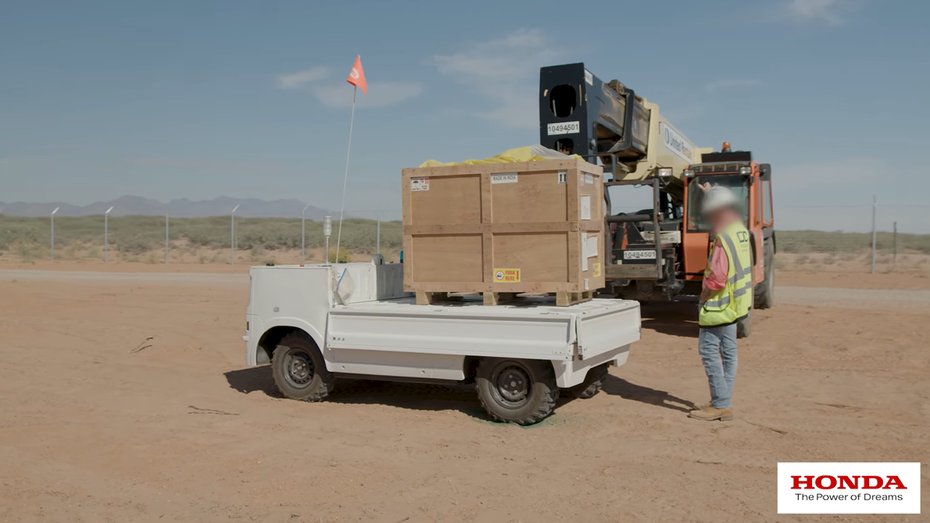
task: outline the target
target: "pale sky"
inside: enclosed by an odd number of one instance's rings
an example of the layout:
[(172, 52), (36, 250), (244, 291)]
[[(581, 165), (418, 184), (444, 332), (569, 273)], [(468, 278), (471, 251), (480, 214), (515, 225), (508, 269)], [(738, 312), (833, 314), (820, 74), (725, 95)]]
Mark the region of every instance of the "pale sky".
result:
[(479, 157), (538, 142), (536, 91), (540, 66), (581, 61), (602, 80), (617, 78), (653, 103), (696, 145), (716, 147), (725, 139), (773, 166), (777, 224), (783, 228), (868, 229), (872, 194), (880, 201), (880, 227), (890, 229), (893, 219), (903, 231), (930, 232), (927, 202), (930, 182), (922, 170), (930, 109), (927, 86), (930, 79), (930, 1), (826, 0), (610, 2), (438, 2), (434, 1), (344, 2), (4, 2), (0, 7), (0, 201), (61, 201), (82, 205), (128, 194), (157, 199), (230, 197), (296, 198), (322, 208), (339, 208), (352, 89), (344, 80), (357, 53), (362, 56), (370, 94), (358, 96), (347, 208), (400, 211), (400, 170), (431, 158), (448, 161)]

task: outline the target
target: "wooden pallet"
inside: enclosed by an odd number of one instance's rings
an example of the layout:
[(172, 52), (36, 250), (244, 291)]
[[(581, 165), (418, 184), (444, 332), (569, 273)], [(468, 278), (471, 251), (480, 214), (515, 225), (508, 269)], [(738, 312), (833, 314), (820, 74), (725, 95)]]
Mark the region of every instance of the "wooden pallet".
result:
[(416, 305), (430, 305), (446, 301), (459, 300), (468, 296), (483, 296), (483, 305), (498, 305), (518, 301), (522, 298), (537, 297), (555, 297), (555, 306), (566, 307), (575, 304), (590, 301), (594, 295), (594, 291), (575, 292), (563, 291), (552, 293), (539, 293), (525, 294), (498, 292), (462, 293), (440, 292), (416, 291)]

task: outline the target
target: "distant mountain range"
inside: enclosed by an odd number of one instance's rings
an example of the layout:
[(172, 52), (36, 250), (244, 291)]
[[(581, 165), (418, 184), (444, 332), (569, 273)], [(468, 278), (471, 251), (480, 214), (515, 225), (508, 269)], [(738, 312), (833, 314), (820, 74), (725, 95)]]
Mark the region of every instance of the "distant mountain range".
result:
[[(79, 216), (102, 215), (112, 206), (111, 216), (142, 215), (163, 215), (167, 213), (172, 217), (202, 217), (227, 215), (239, 204), (235, 215), (245, 217), (300, 217), (305, 204), (295, 199), (277, 200), (269, 201), (251, 198), (242, 199), (238, 198), (218, 197), (212, 200), (193, 201), (188, 199), (178, 199), (165, 203), (146, 198), (134, 196), (123, 196), (113, 200), (93, 203), (85, 206), (78, 206), (60, 202), (40, 203), (12, 202), (0, 202), (1, 214), (9, 216), (34, 217), (48, 216), (57, 206), (59, 210), (55, 216)], [(306, 218), (320, 221), (324, 216), (333, 213), (320, 208), (311, 206), (306, 208)]]

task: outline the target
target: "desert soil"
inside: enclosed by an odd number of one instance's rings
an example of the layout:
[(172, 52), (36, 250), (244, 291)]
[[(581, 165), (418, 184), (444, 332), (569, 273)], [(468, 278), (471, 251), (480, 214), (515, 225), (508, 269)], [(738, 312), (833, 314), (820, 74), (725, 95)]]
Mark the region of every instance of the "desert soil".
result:
[[(341, 381), (328, 402), (313, 404), (282, 399), (275, 391), (268, 367), (245, 368), (242, 335), (248, 293), (242, 267), (225, 267), (227, 274), (154, 273), (155, 266), (136, 264), (120, 273), (0, 270), (0, 481), (0, 521), (14, 521), (456, 522), (629, 521), (919, 521), (921, 516), (776, 516), (775, 472), (778, 461), (930, 461), (930, 390), (927, 386), (930, 358), (924, 328), (930, 321), (930, 290), (849, 289), (782, 275), (775, 309), (755, 312), (753, 337), (741, 342), (734, 422), (698, 422), (685, 417), (690, 403), (707, 400), (707, 385), (697, 353), (693, 305), (645, 305), (643, 339), (634, 346), (628, 365), (612, 369), (603, 392), (590, 400), (561, 401), (553, 417), (527, 428), (488, 422), (470, 388)], [(922, 509), (928, 514), (930, 496), (924, 494)], [(926, 468), (921, 487), (930, 493)], [(65, 263), (43, 268), (74, 269)]]

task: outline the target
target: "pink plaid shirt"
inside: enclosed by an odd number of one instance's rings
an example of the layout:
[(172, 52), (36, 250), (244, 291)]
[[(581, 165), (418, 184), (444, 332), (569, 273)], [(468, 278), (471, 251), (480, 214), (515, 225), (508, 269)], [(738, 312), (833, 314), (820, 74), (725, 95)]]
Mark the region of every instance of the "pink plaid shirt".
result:
[(703, 281), (704, 288), (716, 291), (724, 288), (728, 277), (729, 261), (725, 249), (719, 245), (715, 245), (710, 263), (710, 271), (709, 276), (705, 277)]

